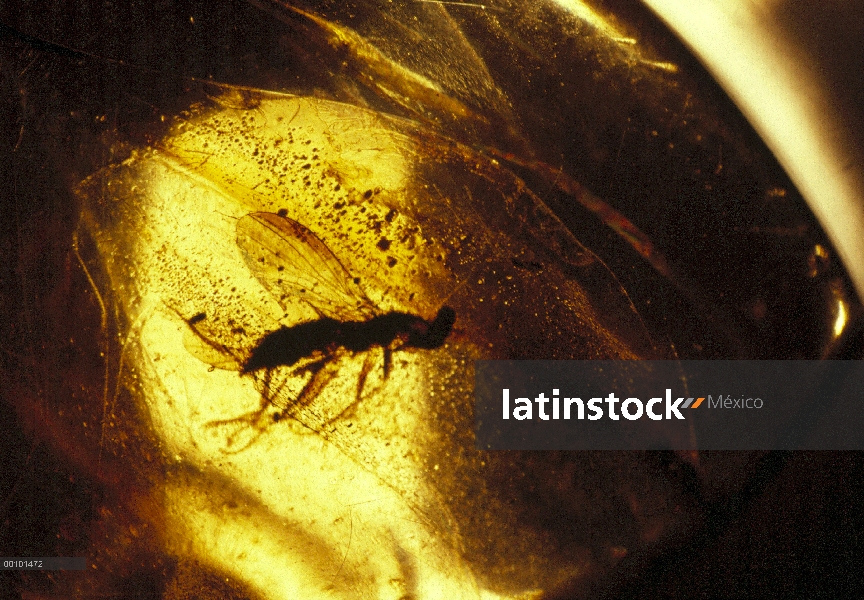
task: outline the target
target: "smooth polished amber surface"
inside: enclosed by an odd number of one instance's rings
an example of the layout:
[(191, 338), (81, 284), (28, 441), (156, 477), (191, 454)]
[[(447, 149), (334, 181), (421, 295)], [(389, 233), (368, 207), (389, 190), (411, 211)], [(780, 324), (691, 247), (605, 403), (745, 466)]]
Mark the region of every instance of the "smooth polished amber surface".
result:
[[(296, 585), (312, 594), (320, 574), (303, 565), (281, 572), (274, 563), (295, 555), (290, 548), (277, 551), (280, 536), (268, 524), (281, 518), (302, 519), (304, 535), (315, 535), (318, 545), (301, 554), (337, 552), (344, 535), (345, 506), (363, 525), (341, 562), (339, 582), (330, 585), (346, 594), (377, 594), (386, 574), (403, 595), (410, 592), (391, 549), (374, 542), (384, 532), (407, 553), (418, 582), (442, 597), (471, 596), (476, 585), (533, 588), (555, 587), (586, 569), (584, 553), (567, 560), (500, 501), (495, 481), (476, 481), (465, 473), (486, 471), (487, 455), (472, 448), (473, 360), (480, 358), (635, 358), (653, 351), (648, 333), (613, 274), (575, 238), (527, 186), (500, 163), (405, 120), (314, 97), (226, 94), (210, 109), (184, 119), (160, 143), (92, 176), (80, 188), (86, 225), (104, 258), (109, 283), (130, 322), (127, 359), (134, 367), (137, 392), (167, 455), (201, 471), (199, 483), (167, 481), (170, 503), (197, 508), (165, 524), (173, 544), (187, 545), (196, 560), (256, 581), (268, 581), (289, 596)], [(288, 364), (260, 373), (240, 373), (256, 342), (272, 331), (328, 315), (346, 321), (396, 310), (431, 317), (445, 303), (456, 311), (455, 329), (440, 349), (393, 348), (392, 366), (385, 371), (384, 346), (357, 353), (337, 348), (325, 351), (326, 375)], [(214, 529), (212, 510), (194, 500), (213, 477), (234, 482), (221, 492), (238, 503), (256, 503), (260, 526), (229, 536), (233, 521)], [(309, 230), (264, 228), (250, 214), (304, 224)], [(224, 535), (246, 545), (242, 562), (223, 553)], [(593, 299), (579, 279), (607, 296)], [(603, 325), (606, 313), (621, 330), (621, 335)], [(528, 558), (533, 566), (513, 572), (513, 564)]]
[[(59, 580), (53, 592), (85, 597), (118, 594), (145, 583), (162, 597), (337, 598), (561, 598), (617, 590), (695, 548), (700, 552), (739, 515), (723, 508), (752, 501), (753, 480), (782, 467), (755, 454), (479, 452), (473, 448), (473, 365), (478, 358), (815, 358), (841, 355), (849, 320), (859, 309), (830, 244), (777, 164), (710, 80), (637, 4), (559, 3), (344, 2), (175, 5), (173, 14), (140, 7), (120, 17), (85, 16), (111, 34), (98, 42), (75, 24), (22, 19), (4, 41), (8, 78), (22, 107), (14, 147), (20, 190), (17, 225), (21, 303), (10, 329), (21, 369), (4, 384), (29, 435), (72, 464), (93, 491), (92, 509), (56, 507), (77, 529), (66, 550), (91, 557), (91, 570)], [(395, 312), (431, 322), (443, 305), (455, 310), (456, 322), (442, 345), (430, 349), (400, 345), (398, 335), (355, 352), (334, 344), (291, 363), (244, 373), (255, 347), (271, 332), (324, 318), (358, 322)], [(40, 243), (56, 248), (44, 283), (38, 274)]]

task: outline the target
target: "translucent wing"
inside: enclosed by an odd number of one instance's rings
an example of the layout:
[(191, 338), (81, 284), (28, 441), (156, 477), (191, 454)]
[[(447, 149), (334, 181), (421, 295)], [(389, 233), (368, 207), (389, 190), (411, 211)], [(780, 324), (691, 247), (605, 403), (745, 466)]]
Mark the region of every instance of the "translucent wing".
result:
[(183, 334), (183, 344), (187, 352), (202, 362), (219, 369), (241, 371), (243, 362), (242, 352), (233, 347), (218, 341), (220, 338), (213, 326), (213, 324), (204, 313), (199, 313), (189, 318), (184, 317), (181, 311), (167, 303), (164, 305), (169, 309), (186, 324)]
[(240, 219), (237, 224), (237, 242), (252, 273), (267, 290), (271, 292), (284, 309), (288, 298), (301, 298), (325, 316), (340, 320), (361, 320), (376, 315), (375, 309), (349, 273), (325, 244), (307, 228), (294, 220), (272, 213), (259, 212), (250, 214)]
[(190, 325), (189, 329), (184, 333), (183, 342), (185, 349), (194, 357), (203, 362), (219, 369), (241, 371), (241, 363), (235, 355), (226, 347), (205, 338)]

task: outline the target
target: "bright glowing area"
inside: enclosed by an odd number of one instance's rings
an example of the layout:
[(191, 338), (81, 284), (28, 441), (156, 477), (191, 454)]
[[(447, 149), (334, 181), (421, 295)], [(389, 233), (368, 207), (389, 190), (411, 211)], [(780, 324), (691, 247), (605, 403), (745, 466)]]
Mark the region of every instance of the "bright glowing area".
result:
[(834, 326), (834, 333), (835, 337), (839, 337), (845, 329), (848, 317), (847, 310), (844, 302), (840, 300), (837, 307), (837, 317)]
[[(500, 264), (527, 251), (504, 234), (512, 228), (496, 211), (486, 218), (503, 229), (489, 230), (482, 212), (495, 210), (522, 185), (511, 173), (410, 123), (341, 104), (308, 98), (244, 98), (231, 95), (217, 99), (220, 105), (179, 124), (158, 148), (142, 149), (119, 167), (104, 170), (83, 188), (89, 205), (83, 217), (106, 260), (106, 269), (130, 322), (124, 358), (134, 370), (136, 393), (166, 457), (163, 538), (170, 553), (222, 575), (262, 598), (415, 598), (442, 600), (538, 597), (540, 584), (552, 587), (583, 573), (581, 556), (562, 565), (551, 555), (544, 566), (499, 590), (494, 585), (524, 553), (510, 550), (516, 542), (538, 555), (544, 541), (526, 528), (491, 530), (498, 518), (478, 526), (476, 552), (501, 553), (492, 564), (499, 572), (488, 576), (465, 553), (465, 538), (452, 509), (447, 477), (460, 477), (468, 463), (441, 422), (453, 422), (472, 380), (462, 365), (477, 352), (471, 343), (408, 352), (395, 348), (387, 374), (384, 347), (314, 354), (311, 370), (285, 359), (273, 368), (244, 372), (242, 365), (259, 342), (272, 332), (330, 314), (352, 321), (353, 297), (336, 295), (325, 286), (297, 292), (298, 281), (322, 286), (312, 269), (328, 269), (357, 285), (377, 313), (398, 310), (431, 316), (447, 301), (463, 319), (469, 302), (452, 293), (485, 263)], [(577, 286), (550, 270), (531, 292), (556, 299), (567, 288), (573, 328), (583, 326), (594, 314)], [(600, 325), (578, 337), (616, 356), (633, 356), (620, 340)], [(277, 235), (249, 227), (250, 215), (264, 214), (305, 224), (293, 238), (281, 228)], [(480, 177), (489, 194), (471, 195), (461, 176)], [(470, 256), (450, 240), (464, 240), (474, 231)], [(308, 254), (312, 237), (331, 254)], [(316, 264), (290, 258), (298, 247), (304, 260), (333, 256)], [(302, 402), (298, 399), (315, 380), (318, 387)], [(542, 224), (548, 232), (559, 223), (548, 217)], [(104, 201), (103, 189), (111, 189), (111, 202)]]
[(641, 50), (637, 45), (638, 40), (627, 36), (619, 30), (605, 18), (595, 11), (589, 6), (577, 0), (553, 0), (559, 7), (594, 28), (601, 34), (610, 40), (629, 47), (626, 51), (632, 58), (643, 64), (669, 72), (678, 72), (678, 66), (673, 63), (649, 60), (641, 56)]
[(555, 0), (555, 3), (568, 12), (597, 29), (606, 36), (618, 42), (630, 44), (635, 44), (637, 40), (625, 36), (590, 7), (583, 3), (576, 0)]
[(801, 55), (797, 42), (775, 26), (774, 3), (739, 0), (711, 0), (695, 3), (678, 0), (645, 0), (647, 4), (687, 42), (747, 117), (786, 170), (831, 238), (855, 285), (859, 296), (864, 297), (864, 238), (860, 234), (864, 226), (864, 180), (854, 148), (835, 106), (825, 92), (826, 86), (813, 57)]

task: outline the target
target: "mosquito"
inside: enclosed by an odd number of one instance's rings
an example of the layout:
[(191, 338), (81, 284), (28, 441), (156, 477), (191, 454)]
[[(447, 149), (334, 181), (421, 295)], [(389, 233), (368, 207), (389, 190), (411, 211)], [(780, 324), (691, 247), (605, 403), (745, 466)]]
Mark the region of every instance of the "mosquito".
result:
[[(282, 326), (263, 335), (244, 359), (234, 361), (241, 374), (261, 375), (258, 379), (262, 385), (262, 406), (254, 412), (237, 419), (214, 421), (213, 425), (243, 422), (258, 425), (269, 405), (283, 409), (272, 417), (274, 421), (297, 414), (300, 409), (312, 402), (337, 372), (336, 360), (346, 353), (360, 353), (379, 346), (383, 351), (385, 380), (392, 369), (392, 355), (394, 351), (410, 348), (429, 350), (440, 348), (451, 333), (456, 317), (455, 310), (443, 305), (431, 321), (414, 314), (396, 311), (383, 312), (376, 308), (359, 286), (359, 279), (352, 276), (326, 244), (307, 227), (280, 213), (256, 212), (243, 217), (237, 221), (237, 244), (250, 271), (284, 308), (289, 300), (302, 299), (319, 315), (317, 319), (290, 326)], [(281, 389), (271, 389), (273, 371), (282, 367), (290, 368), (290, 376), (309, 377), (298, 394), (289, 402), (278, 402)], [(192, 332), (210, 351), (229, 352), (227, 348), (212, 341), (197, 328), (207, 315), (199, 313), (185, 320)], [(373, 363), (370, 357), (365, 360), (359, 376), (355, 401), (328, 421), (335, 420), (359, 402)]]

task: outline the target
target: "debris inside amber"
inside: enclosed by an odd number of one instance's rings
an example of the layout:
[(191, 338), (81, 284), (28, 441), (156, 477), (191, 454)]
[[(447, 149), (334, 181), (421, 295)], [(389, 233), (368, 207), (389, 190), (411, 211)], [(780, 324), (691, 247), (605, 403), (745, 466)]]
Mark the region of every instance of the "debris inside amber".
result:
[[(155, 431), (169, 455), (183, 457), (168, 490), (169, 506), (188, 506), (167, 529), (183, 549), (234, 573), (261, 568), (272, 579), (286, 550), (269, 522), (301, 522), (314, 550), (304, 549), (304, 560), (325, 561), (326, 552), (344, 552), (331, 570), (336, 590), (400, 580), (394, 558), (407, 551), (417, 582), (449, 598), (464, 597), (482, 579), (463, 552), (465, 531), (480, 524), (464, 518), (466, 501), (474, 514), (497, 513), (496, 533), (481, 543), (484, 564), (506, 569), (516, 553), (528, 553), (536, 564), (518, 579), (528, 589), (570, 579), (584, 565), (550, 551), (494, 505), (494, 496), (480, 488), (470, 499), (460, 483), (466, 470), (480, 468), (481, 454), (472, 449), (473, 360), (481, 358), (634, 358), (654, 351), (647, 333), (615, 276), (561, 224), (524, 182), (501, 164), (411, 123), (355, 107), (308, 97), (227, 94), (214, 106), (179, 122), (162, 142), (90, 177), (79, 189), (85, 201), (85, 221), (104, 258), (112, 289), (129, 322), (128, 358)], [(445, 343), (437, 348), (393, 348), (391, 368), (384, 369), (387, 345), (358, 352), (333, 350), (313, 373), (286, 365), (255, 374), (239, 370), (258, 341), (272, 331), (323, 317), (349, 321), (397, 310), (430, 321), (444, 304), (454, 309), (457, 320)], [(200, 494), (218, 478), (227, 483), (220, 493), (258, 514), (242, 527)], [(262, 586), (262, 590), (328, 587), (298, 561), (281, 582)], [(243, 544), (243, 561), (224, 555), (222, 535)], [(379, 544), (384, 530), (401, 551)], [(429, 475), (448, 480), (449, 498)]]

